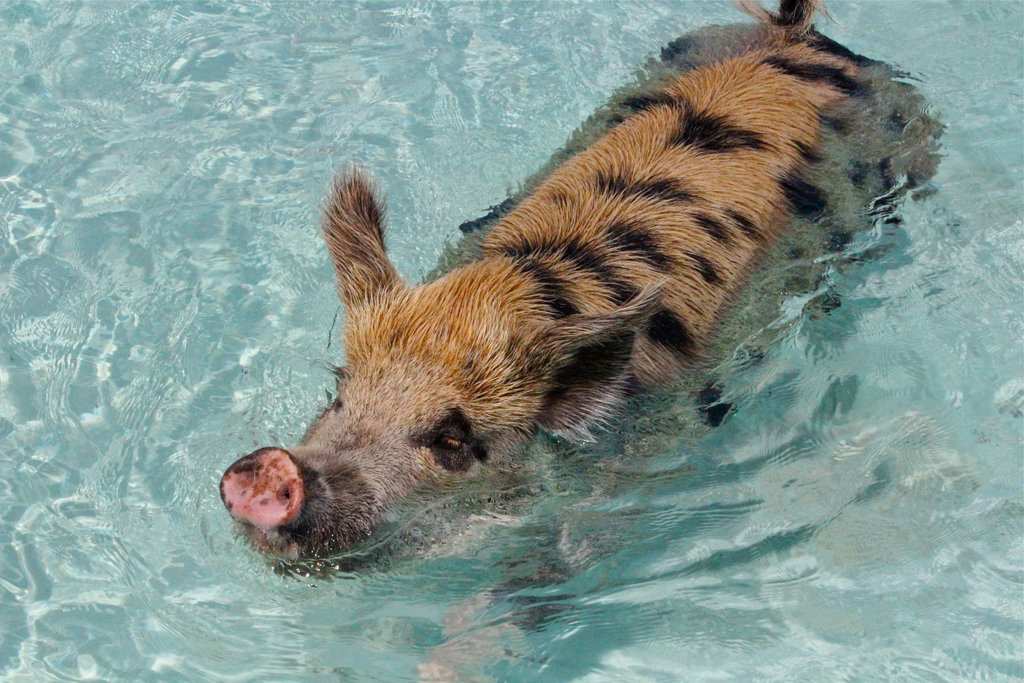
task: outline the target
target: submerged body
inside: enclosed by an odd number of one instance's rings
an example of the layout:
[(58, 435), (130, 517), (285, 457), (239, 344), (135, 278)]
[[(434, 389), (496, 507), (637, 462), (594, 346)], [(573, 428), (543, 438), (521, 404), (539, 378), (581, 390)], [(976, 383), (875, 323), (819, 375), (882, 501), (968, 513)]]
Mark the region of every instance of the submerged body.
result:
[(327, 554), (370, 535), (386, 510), (424, 482), (447, 479), (517, 452), (539, 427), (577, 437), (611, 414), (624, 398), (644, 387), (667, 380), (700, 356), (725, 308), (784, 226), (796, 215), (811, 216), (825, 210), (821, 192), (803, 177), (815, 160), (823, 121), (832, 107), (858, 94), (858, 58), (809, 29), (817, 4), (810, 0), (784, 0), (778, 15), (759, 14), (765, 25), (758, 38), (738, 47), (736, 55), (696, 69), (626, 102), (632, 114), (556, 170), (486, 235), (479, 258), (417, 288), (402, 283), (383, 248), (383, 208), (361, 173), (339, 178), (325, 213), (324, 232), (348, 315), (345, 332), (347, 367), (339, 372), (338, 398), (315, 420), (298, 447), (261, 449), (231, 465), (221, 481), (222, 500), (261, 550), (293, 557)]

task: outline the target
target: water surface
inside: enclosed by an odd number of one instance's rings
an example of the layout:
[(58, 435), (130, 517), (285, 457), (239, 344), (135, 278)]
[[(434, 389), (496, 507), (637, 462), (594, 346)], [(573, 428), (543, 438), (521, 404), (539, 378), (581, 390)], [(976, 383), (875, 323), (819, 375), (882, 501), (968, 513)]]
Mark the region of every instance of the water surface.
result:
[(477, 506), (446, 498), (438, 506), (468, 505), (469, 524), (399, 561), (381, 561), (334, 578), (277, 573), (235, 536), (215, 492), (226, 465), (259, 444), (295, 442), (331, 387), (328, 364), (340, 358), (331, 270), (316, 235), (317, 209), (333, 169), (350, 158), (364, 162), (387, 191), (391, 218), (390, 249), (404, 277), (415, 281), (431, 269), (460, 222), (478, 216), (541, 165), (575, 127), (661, 45), (690, 29), (740, 19), (729, 2), (648, 1), (580, 3), (36, 3), (0, 3), (0, 675), (13, 680), (83, 679), (408, 680), (422, 674), (526, 681), (540, 672), (550, 680), (1016, 679), (1023, 676), (1022, 414), (1024, 410), (1022, 10), (1019, 2), (833, 2), (829, 34), (854, 49), (906, 70), (949, 126), (933, 195), (904, 205), (898, 239), (868, 230), (861, 240), (889, 240), (886, 254), (834, 276), (844, 304), (828, 316), (807, 314), (797, 293), (781, 304), (769, 354), (756, 366), (738, 367), (728, 379), (735, 410), (723, 425), (694, 442), (625, 433), (563, 458), (537, 461), (507, 484), (506, 503)]

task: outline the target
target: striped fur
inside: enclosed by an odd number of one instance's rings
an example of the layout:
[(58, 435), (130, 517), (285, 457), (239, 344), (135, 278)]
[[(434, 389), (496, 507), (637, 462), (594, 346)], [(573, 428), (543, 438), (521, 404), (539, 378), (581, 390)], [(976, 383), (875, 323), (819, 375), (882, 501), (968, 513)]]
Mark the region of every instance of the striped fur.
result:
[[(558, 168), (489, 232), (478, 260), (415, 288), (401, 282), (383, 249), (383, 209), (362, 173), (346, 173), (336, 182), (322, 223), (341, 297), (348, 309), (345, 338), (348, 366), (338, 390), (338, 400), (315, 422), (294, 454), (314, 476), (326, 478), (338, 462), (357, 469), (378, 510), (386, 509), (422, 481), (472, 469), (473, 463), (503, 457), (525, 442), (539, 426), (578, 438), (612, 413), (623, 397), (643, 386), (668, 380), (699, 357), (724, 309), (772, 241), (794, 216), (817, 216), (826, 209), (821, 192), (802, 177), (806, 166), (816, 161), (821, 119), (831, 105), (857, 94), (857, 63), (816, 38), (805, 38), (820, 1), (783, 0), (776, 14), (745, 0), (740, 4), (765, 24), (765, 40), (737, 57), (691, 70), (662, 89), (627, 101), (633, 114)], [(332, 537), (306, 543), (306, 550), (329, 546)]]
[[(801, 171), (813, 161), (819, 135), (819, 115), (832, 103), (850, 94), (855, 68), (849, 62), (798, 43), (756, 52), (694, 71), (644, 101), (635, 114), (555, 172), (492, 230), (484, 244), (484, 259), (468, 268), (487, 270), (504, 258), (539, 263), (566, 285), (561, 292), (584, 313), (603, 311), (614, 304), (612, 283), (639, 288), (666, 277), (671, 284), (662, 299), (654, 336), (648, 330), (639, 338), (631, 370), (645, 384), (669, 379), (680, 366), (693, 360), (712, 331), (724, 305), (756, 263), (760, 254), (793, 215), (815, 216), (825, 209), (820, 192), (801, 178)], [(617, 274), (602, 281), (558, 252), (558, 243), (580, 245), (596, 256), (603, 271)]]

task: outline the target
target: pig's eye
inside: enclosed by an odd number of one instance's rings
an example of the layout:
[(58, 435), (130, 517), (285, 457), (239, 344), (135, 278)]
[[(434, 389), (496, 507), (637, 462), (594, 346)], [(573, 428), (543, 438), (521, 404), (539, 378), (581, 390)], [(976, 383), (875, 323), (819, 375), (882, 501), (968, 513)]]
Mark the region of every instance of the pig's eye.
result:
[(454, 471), (464, 471), (470, 468), (474, 460), (482, 460), (486, 458), (486, 450), (473, 433), (472, 426), (460, 409), (452, 408), (431, 428), (424, 431), (413, 439), (416, 444), (430, 448), (437, 463), (447, 470)]
[(461, 449), (463, 445), (462, 441), (453, 437), (441, 434), (435, 442), (435, 445), (446, 448), (453, 449)]
[(466, 443), (450, 433), (441, 432), (435, 435), (428, 444), (433, 454), (434, 458), (444, 469), (452, 471), (463, 471), (468, 470), (472, 463), (473, 457)]

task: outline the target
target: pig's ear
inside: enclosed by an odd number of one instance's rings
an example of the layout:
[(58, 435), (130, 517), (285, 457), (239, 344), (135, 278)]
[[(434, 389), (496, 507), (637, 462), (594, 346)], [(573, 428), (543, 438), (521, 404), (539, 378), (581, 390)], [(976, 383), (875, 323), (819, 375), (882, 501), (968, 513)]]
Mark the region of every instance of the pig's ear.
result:
[(352, 309), (366, 303), (377, 295), (401, 285), (401, 281), (385, 250), (384, 239), (384, 204), (376, 198), (372, 187), (364, 172), (355, 168), (337, 176), (323, 213), (322, 230), (334, 268), (338, 293), (347, 308)]
[(578, 314), (554, 321), (537, 336), (537, 344), (550, 360), (553, 371), (543, 407), (536, 421), (544, 428), (571, 438), (588, 439), (590, 427), (610, 417), (622, 400), (636, 389), (636, 381), (629, 369), (636, 337), (660, 301), (661, 285), (646, 289), (622, 306), (610, 312), (592, 315)]

